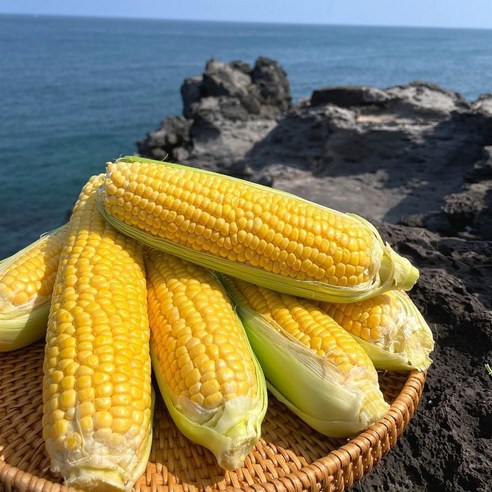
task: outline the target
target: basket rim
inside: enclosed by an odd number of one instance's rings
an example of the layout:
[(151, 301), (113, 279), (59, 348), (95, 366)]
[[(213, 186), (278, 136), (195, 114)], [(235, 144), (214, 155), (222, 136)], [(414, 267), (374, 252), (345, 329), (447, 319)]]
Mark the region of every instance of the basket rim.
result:
[[(415, 412), (421, 397), (428, 371), (411, 370), (403, 387), (383, 418), (373, 424), (348, 442), (324, 456), (298, 470), (274, 479), (262, 484), (256, 484), (239, 489), (228, 485), (224, 490), (261, 490), (269, 486), (281, 485), (284, 490), (287, 482), (299, 482), (308, 487), (318, 484), (325, 485), (329, 478), (335, 474), (338, 469), (343, 469), (367, 452), (387, 435), (391, 429), (397, 429), (395, 440), (402, 434)], [(4, 485), (25, 491), (46, 492), (76, 492), (74, 488), (33, 475), (7, 463), (2, 455), (0, 455), (0, 485)], [(385, 456), (394, 444), (384, 449), (376, 462)], [(371, 463), (364, 474), (371, 470), (376, 463)]]

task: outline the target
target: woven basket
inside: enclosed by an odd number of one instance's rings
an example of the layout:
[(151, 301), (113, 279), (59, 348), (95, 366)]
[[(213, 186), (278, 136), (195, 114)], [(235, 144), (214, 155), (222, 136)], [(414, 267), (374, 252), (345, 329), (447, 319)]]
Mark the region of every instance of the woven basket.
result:
[[(271, 396), (269, 400), (269, 407), (262, 429), (262, 438), (247, 458), (244, 467), (233, 472), (225, 472), (218, 467), (212, 454), (205, 449), (188, 441), (176, 428), (158, 397), (155, 414), (153, 445), (147, 470), (137, 482), (135, 490), (140, 492), (173, 490), (184, 491), (210, 489), (285, 491), (317, 490), (340, 491), (350, 486), (374, 467), (397, 441), (417, 408), (427, 374), (414, 371), (410, 373), (383, 373), (380, 382), (385, 398), (393, 404), (384, 418), (353, 439), (329, 439), (311, 429)], [(45, 453), (42, 437), (42, 378), (43, 344), (39, 343), (26, 349), (0, 355), (0, 490), (13, 490), (43, 492), (60, 492), (74, 490), (61, 485), (61, 480), (49, 472), (49, 460)]]

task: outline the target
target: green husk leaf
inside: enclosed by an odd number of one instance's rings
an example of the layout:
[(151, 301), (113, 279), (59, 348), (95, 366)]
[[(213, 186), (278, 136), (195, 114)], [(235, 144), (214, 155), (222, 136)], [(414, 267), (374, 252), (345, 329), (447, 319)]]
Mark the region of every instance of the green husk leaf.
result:
[(41, 339), (45, 336), (48, 317), (49, 315), (50, 304), (49, 300), (34, 308), (30, 313), (26, 313), (20, 316), (12, 317), (15, 313), (11, 313), (8, 317), (0, 313), (0, 353), (21, 349)]
[(380, 413), (381, 406), (376, 405), (372, 407), (378, 414), (372, 414), (364, 406), (365, 395), (363, 391), (347, 383), (337, 370), (336, 366), (327, 359), (319, 356), (277, 326), (275, 322), (259, 314), (238, 298), (229, 284), (227, 278), (219, 276), (235, 305), (254, 351), (266, 375), (268, 388), (274, 396), (314, 429), (328, 436), (338, 438), (352, 436), (367, 428), (370, 424), (382, 417)]
[[(375, 262), (379, 262), (381, 267), (379, 272), (372, 281), (352, 287), (339, 287), (316, 281), (297, 280), (267, 271), (263, 269), (210, 254), (182, 246), (165, 239), (155, 237), (123, 222), (107, 212), (104, 206), (104, 190), (100, 187), (98, 195), (100, 212), (111, 225), (121, 232), (151, 247), (180, 257), (203, 266), (209, 269), (233, 276), (246, 281), (253, 279), (258, 285), (281, 292), (306, 298), (331, 302), (355, 302), (374, 296), (396, 287), (405, 288), (411, 288), (419, 276), (417, 269), (411, 265), (409, 261), (395, 253), (388, 244), (384, 244), (377, 230), (365, 220), (351, 214), (346, 214), (316, 205), (335, 214), (349, 216), (358, 221), (364, 226), (369, 226), (375, 238)], [(144, 162), (157, 164), (173, 168), (191, 169), (185, 166), (130, 156), (117, 160), (125, 162)], [(301, 198), (279, 190), (274, 190), (277, 194), (285, 195), (300, 201), (311, 203)], [(271, 194), (272, 189), (253, 183), (247, 183), (253, 187), (262, 189)], [(193, 170), (198, 173), (217, 175), (209, 171), (198, 169)], [(241, 181), (236, 178), (228, 176), (222, 176), (226, 180)]]
[(371, 359), (375, 367), (382, 370), (427, 370), (432, 361), (429, 356), (434, 348), (434, 342), (431, 330), (420, 312), (408, 295), (400, 291), (392, 291), (401, 303), (404, 311), (398, 322), (398, 326), (396, 332), (389, 341), (390, 347), (386, 346), (387, 341), (370, 342), (354, 335), (354, 339), (362, 346)]

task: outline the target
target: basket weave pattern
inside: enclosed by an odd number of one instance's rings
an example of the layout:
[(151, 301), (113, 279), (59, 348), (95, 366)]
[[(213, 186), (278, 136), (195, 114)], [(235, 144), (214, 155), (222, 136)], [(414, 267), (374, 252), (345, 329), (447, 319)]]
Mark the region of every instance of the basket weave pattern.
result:
[[(391, 407), (384, 418), (353, 439), (330, 439), (313, 430), (269, 395), (269, 407), (262, 429), (262, 438), (247, 458), (243, 467), (237, 470), (225, 472), (217, 465), (214, 456), (206, 449), (190, 442), (175, 427), (160, 398), (156, 398), (153, 444), (146, 472), (139, 478), (135, 487), (136, 492), (191, 491), (219, 489), (281, 492), (312, 490), (341, 491), (350, 486), (375, 466), (396, 442), (416, 410), (424, 385), (426, 374), (414, 371), (410, 373), (385, 372), (380, 377), (381, 388)], [(49, 459), (45, 453), (42, 435), (42, 370), (44, 346), (41, 342), (26, 349), (0, 355), (0, 490), (13, 490), (39, 492), (66, 492), (75, 490), (63, 486), (61, 480), (49, 471)]]

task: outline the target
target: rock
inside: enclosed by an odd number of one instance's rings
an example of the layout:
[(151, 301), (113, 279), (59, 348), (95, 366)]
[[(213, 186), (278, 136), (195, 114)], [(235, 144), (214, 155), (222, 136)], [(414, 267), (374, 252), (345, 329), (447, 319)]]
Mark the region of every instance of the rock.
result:
[[(447, 218), (449, 228), (446, 233), (452, 235), (458, 235), (462, 232), (471, 232), (479, 235), (481, 231), (475, 230), (475, 217), (486, 207), (485, 200), (485, 196), (491, 188), (490, 184), (474, 183), (466, 186), (461, 192), (451, 194), (445, 197), (444, 203), (442, 209)], [(445, 232), (441, 228), (440, 232)]]
[(218, 97), (223, 96), (234, 97), (240, 99), (246, 97), (250, 89), (251, 83), (251, 76), (235, 65), (222, 63), (212, 59), (207, 62), (205, 71), (202, 78), (201, 85), (201, 91), (202, 97)]
[(314, 90), (312, 94), (310, 104), (314, 107), (328, 104), (332, 104), (339, 107), (348, 108), (367, 106), (382, 106), (391, 98), (383, 91), (372, 87), (362, 86), (343, 86), (339, 87), (330, 87)]
[(489, 188), (487, 189), (483, 198), (483, 207), (477, 214), (474, 218), (473, 224), (476, 231), (478, 231), (478, 236), (483, 239), (491, 241), (492, 239), (492, 185), (489, 185)]
[(420, 278), (410, 295), (426, 318), (434, 334), (436, 345), (419, 409), (398, 444), (376, 468), (354, 487), (355, 491), (377, 490), (412, 491), (425, 490), (488, 491), (490, 483), (490, 461), (492, 457), (490, 377), (483, 366), (492, 361), (492, 295), (491, 272), (492, 242), (441, 237), (425, 230), (379, 223), (378, 227), (385, 239), (419, 268)]
[(290, 85), (285, 71), (272, 60), (264, 57), (259, 57), (256, 61), (255, 65), (251, 73), (251, 77), (258, 100), (261, 104), (260, 109), (260, 113), (270, 115), (279, 116), (288, 111), (291, 107)]
[(330, 87), (314, 90), (311, 97), (311, 103), (312, 107), (329, 104), (345, 108), (357, 108), (369, 106), (374, 106), (378, 108), (390, 108), (393, 113), (400, 112), (415, 116), (419, 114), (426, 118), (438, 117), (442, 115), (447, 116), (451, 111), (469, 109), (469, 106), (460, 94), (446, 90), (434, 84), (426, 82), (415, 81), (408, 84), (393, 87), (383, 90), (366, 86), (352, 86)]
[(238, 176), (245, 176), (246, 170), (245, 157), (254, 144), (266, 136), (277, 123), (277, 118), (291, 107), (291, 100), (289, 84), (285, 73), (274, 60), (259, 57), (253, 68), (239, 61), (224, 63), (214, 60), (208, 61), (203, 76), (187, 78), (181, 88), (183, 103), (183, 118), (171, 117), (163, 121), (159, 129), (148, 134), (146, 138), (137, 144), (140, 155), (158, 159), (167, 155), (171, 159)]
[(199, 102), (202, 96), (201, 90), (203, 81), (203, 77), (191, 77), (186, 79), (182, 85), (180, 90), (183, 103), (183, 116), (188, 119), (191, 119), (193, 115), (193, 106)]
[(168, 118), (163, 121), (160, 128), (156, 131), (148, 133), (144, 140), (137, 142), (137, 146), (139, 154), (151, 158), (159, 160), (167, 159), (171, 161), (176, 161), (176, 152), (189, 140), (190, 122), (183, 117), (175, 117)]
[(480, 159), (468, 170), (464, 169), (462, 179), (457, 184), (459, 191), (444, 196), (442, 206), (438, 212), (403, 217), (399, 222), (406, 225), (416, 225), (449, 236), (471, 237), (477, 239), (492, 239), (492, 205), (491, 201), (492, 189), (492, 147), (484, 147)]
[(471, 182), (479, 182), (485, 179), (492, 179), (492, 146), (487, 146), (483, 148), (481, 158), (474, 165), (470, 172), (465, 177), (466, 181)]
[(472, 109), (477, 112), (481, 113), (488, 116), (492, 116), (492, 93), (484, 94), (479, 97), (472, 105)]
[(393, 108), (402, 111), (406, 110), (415, 115), (419, 114), (424, 117), (429, 118), (443, 116), (447, 117), (452, 111), (463, 110), (468, 110), (469, 106), (464, 99), (459, 93), (446, 90), (435, 84), (427, 82), (415, 81), (408, 84), (392, 87), (385, 90), (385, 92), (392, 100)]

